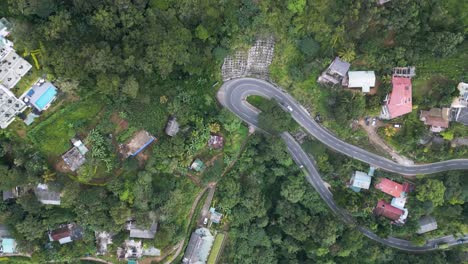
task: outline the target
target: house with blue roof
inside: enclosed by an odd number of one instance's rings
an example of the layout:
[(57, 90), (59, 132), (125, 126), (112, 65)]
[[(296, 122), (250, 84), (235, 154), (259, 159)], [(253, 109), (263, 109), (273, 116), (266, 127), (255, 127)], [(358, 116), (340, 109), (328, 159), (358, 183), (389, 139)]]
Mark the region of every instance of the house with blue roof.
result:
[(371, 176), (370, 176), (364, 172), (359, 171), (355, 171), (350, 181), (350, 187), (353, 191), (358, 192), (362, 189), (369, 189), (371, 182)]
[(51, 83), (42, 79), (40, 79), (22, 96), (22, 100), (26, 103), (30, 105), (40, 112), (46, 110), (56, 98), (57, 92), (57, 88)]
[(136, 132), (131, 140), (126, 144), (120, 146), (120, 151), (125, 158), (137, 156), (140, 153), (152, 143), (157, 139), (148, 132), (144, 130), (139, 130), (141, 131)]

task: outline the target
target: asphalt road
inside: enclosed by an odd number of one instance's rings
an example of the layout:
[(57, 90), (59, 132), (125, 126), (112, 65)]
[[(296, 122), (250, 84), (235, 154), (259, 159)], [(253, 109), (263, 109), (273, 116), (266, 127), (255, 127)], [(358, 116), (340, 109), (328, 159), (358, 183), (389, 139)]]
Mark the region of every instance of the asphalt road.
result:
[(348, 143), (338, 138), (332, 133), (318, 124), (300, 104), (286, 92), (263, 80), (248, 78), (240, 78), (225, 82), (218, 93), (218, 100), (227, 108), (243, 120), (252, 125), (258, 127), (258, 115), (259, 111), (246, 102), (246, 98), (252, 95), (256, 95), (268, 98), (273, 98), (285, 105), (292, 107), (291, 116), (307, 131), (318, 140), (332, 149), (348, 156), (369, 164), (377, 168), (392, 172), (409, 176), (414, 176), (420, 174), (430, 174), (450, 170), (468, 170), (468, 159), (458, 159), (426, 164), (406, 165), (399, 164), (393, 161)]
[[(341, 140), (315, 122), (308, 112), (289, 95), (284, 91), (263, 80), (247, 78), (231, 80), (223, 84), (217, 95), (221, 104), (240, 117), (244, 121), (258, 128), (257, 118), (259, 111), (246, 102), (247, 96), (256, 95), (268, 98), (274, 98), (280, 102), (291, 107), (293, 111), (291, 113), (294, 119), (312, 135), (331, 148), (344, 154), (385, 170), (407, 175), (428, 174), (448, 170), (468, 169), (468, 160), (463, 159), (420, 165), (404, 166), (347, 143)], [(319, 194), (329, 208), (347, 224), (356, 225), (356, 221), (351, 215), (336, 204), (331, 193), (324, 183), (313, 161), (289, 133), (284, 132), (281, 136), (285, 142), (294, 161), (305, 170), (307, 180)], [(448, 236), (430, 240), (423, 246), (415, 246), (411, 242), (391, 237), (385, 239), (381, 238), (368, 229), (358, 226), (358, 230), (371, 239), (388, 246), (403, 250), (415, 252), (423, 252), (435, 250), (440, 243), (446, 243), (450, 246), (457, 245), (457, 238)], [(464, 243), (468, 243), (468, 235), (464, 236)]]
[[(289, 152), (296, 163), (300, 166), (302, 165), (305, 172), (307, 181), (311, 184), (332, 211), (337, 215), (346, 223), (350, 225), (357, 225), (356, 221), (347, 211), (339, 207), (335, 202), (332, 194), (323, 181), (315, 165), (315, 161), (311, 159), (307, 153), (303, 150), (298, 142), (288, 133), (284, 131), (281, 136), (287, 146)], [(425, 245), (421, 246), (415, 246), (409, 241), (390, 237), (385, 239), (380, 237), (368, 229), (360, 226), (357, 226), (358, 230), (367, 237), (382, 244), (402, 250), (414, 252), (425, 252), (437, 249), (439, 244), (446, 243), (450, 246), (458, 245), (456, 240), (460, 239), (453, 236), (447, 236), (427, 241)], [(468, 235), (464, 235), (464, 243), (468, 243)]]

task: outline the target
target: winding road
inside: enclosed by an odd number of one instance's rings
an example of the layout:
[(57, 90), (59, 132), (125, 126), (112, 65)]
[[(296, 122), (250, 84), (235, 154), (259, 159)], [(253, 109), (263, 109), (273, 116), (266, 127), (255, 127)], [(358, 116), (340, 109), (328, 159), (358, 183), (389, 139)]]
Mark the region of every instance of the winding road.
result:
[(273, 98), (285, 105), (290, 106), (292, 110), (291, 115), (306, 131), (318, 140), (332, 149), (348, 156), (369, 164), (375, 167), (388, 171), (408, 176), (414, 176), (420, 174), (430, 174), (450, 170), (468, 170), (468, 159), (458, 159), (426, 164), (414, 165), (403, 165), (345, 142), (337, 137), (332, 133), (318, 124), (303, 107), (292, 97), (286, 92), (263, 80), (248, 78), (232, 79), (224, 83), (220, 89), (217, 96), (222, 105), (227, 108), (243, 120), (253, 126), (258, 127), (258, 115), (259, 111), (246, 102), (248, 96), (256, 95), (268, 98)]
[[(275, 99), (282, 104), (286, 111), (290, 111), (293, 118), (314, 137), (332, 149), (351, 157), (388, 171), (411, 176), (419, 174), (429, 174), (449, 170), (459, 170), (468, 169), (468, 159), (459, 159), (427, 164), (405, 166), (345, 142), (340, 139), (314, 121), (308, 112), (286, 92), (263, 80), (248, 78), (232, 79), (224, 83), (218, 92), (217, 96), (220, 103), (244, 121), (258, 128), (258, 118), (259, 110), (255, 108), (246, 101), (246, 97), (254, 95)], [(324, 183), (316, 167), (314, 162), (289, 133), (285, 132), (280, 135), (285, 142), (293, 159), (298, 165), (302, 165), (306, 173), (306, 178), (332, 211), (346, 223), (352, 225), (357, 225), (356, 220), (345, 210), (339, 207), (335, 202), (332, 194)], [(409, 241), (390, 237), (385, 239), (381, 238), (367, 228), (357, 226), (358, 230), (370, 239), (391, 247), (412, 252), (424, 252), (437, 249), (440, 243), (445, 243), (450, 246), (457, 244), (457, 239), (453, 236), (447, 236), (427, 241), (424, 246), (415, 246)], [(464, 243), (468, 243), (468, 235), (464, 235)]]

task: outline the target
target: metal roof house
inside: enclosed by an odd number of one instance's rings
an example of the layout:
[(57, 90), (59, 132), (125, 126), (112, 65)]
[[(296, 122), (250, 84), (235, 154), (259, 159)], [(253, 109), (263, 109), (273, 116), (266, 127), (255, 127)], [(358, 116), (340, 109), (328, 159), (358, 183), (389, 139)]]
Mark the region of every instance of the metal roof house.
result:
[(379, 118), (386, 119), (391, 119), (410, 113), (412, 110), (412, 86), (410, 78), (397, 77), (393, 76), (392, 79), (392, 92), (385, 97), (384, 104)]
[(375, 86), (376, 79), (374, 71), (349, 71), (348, 74), (347, 82), (347, 86), (350, 88), (362, 88), (362, 93), (366, 93), (370, 92), (370, 88)]
[(380, 200), (374, 209), (373, 212), (376, 216), (383, 216), (394, 221), (396, 223), (404, 223), (407, 217), (408, 213), (406, 209), (400, 209), (395, 207), (390, 204), (389, 204), (383, 200)]
[(38, 184), (36, 188), (35, 187), (34, 192), (39, 202), (43, 204), (50, 205), (60, 205), (61, 203), (61, 193), (50, 190), (47, 184)]
[(43, 111), (50, 107), (51, 103), (55, 100), (57, 93), (57, 88), (51, 83), (43, 79), (39, 79), (27, 92), (20, 97), (23, 101), (29, 104), (39, 111)]
[(132, 139), (127, 143), (127, 144), (119, 146), (121, 147), (121, 152), (124, 156), (125, 158), (138, 155), (141, 152), (153, 142), (157, 139), (145, 130), (141, 130), (137, 132), (136, 132)]
[(443, 131), (447, 128), (449, 127), (449, 121), (450, 109), (448, 108), (432, 108), (428, 111), (421, 111), (420, 118), (420, 120), (424, 122), (425, 125), (429, 125), (432, 132), (436, 132), (437, 133)]
[(202, 171), (205, 167), (205, 165), (201, 160), (197, 158), (191, 165), (190, 168), (198, 172)]
[(362, 189), (369, 189), (371, 182), (371, 176), (370, 176), (364, 172), (359, 171), (355, 171), (350, 181), (350, 186), (354, 191), (359, 192), (361, 188)]
[(403, 189), (403, 185), (399, 183), (393, 181), (386, 178), (381, 178), (375, 186), (375, 187), (383, 192), (388, 194), (394, 197), (401, 197), (402, 195)]
[(320, 83), (325, 84), (333, 84), (331, 85), (341, 84), (341, 83), (346, 76), (347, 73), (350, 67), (350, 63), (346, 62), (342, 60), (338, 57), (336, 57), (330, 65), (319, 77), (317, 81)]
[(20, 80), (33, 66), (30, 64), (16, 53), (13, 49), (7, 49), (2, 53), (3, 57), (0, 58), (0, 83), (9, 89), (13, 88)]
[(9, 238), (0, 238), (1, 241), (0, 246), (0, 254), (12, 254), (16, 253), (16, 248), (17, 244), (15, 239)]
[(434, 217), (429, 216), (426, 216), (422, 217), (418, 220), (419, 228), (417, 232), (417, 234), (421, 234), (435, 230), (438, 228), (437, 223)]
[(26, 104), (20, 100), (18, 100), (12, 92), (2, 85), (0, 83), (0, 128), (4, 129), (15, 120), (16, 115), (22, 112), (26, 109)]
[(214, 242), (214, 237), (207, 228), (199, 228), (194, 231), (191, 236), (189, 243), (187, 247), (183, 258), (182, 263), (187, 264), (199, 264), (206, 263), (212, 246)]
[(176, 135), (179, 131), (179, 125), (175, 117), (171, 117), (168, 122), (166, 126), (165, 131), (167, 135), (172, 137)]
[(73, 223), (71, 223), (61, 227), (50, 232), (49, 233), (49, 238), (51, 242), (56, 241), (57, 241), (61, 244), (64, 244), (69, 243), (73, 241), (80, 240), (83, 238), (83, 229), (79, 226)]
[(155, 235), (157, 231), (157, 224), (155, 223), (153, 223), (149, 229), (147, 229), (137, 226), (134, 222), (130, 222), (128, 226), (127, 227), (129, 231), (130, 229), (130, 233), (129, 237), (132, 238), (150, 239), (154, 239)]

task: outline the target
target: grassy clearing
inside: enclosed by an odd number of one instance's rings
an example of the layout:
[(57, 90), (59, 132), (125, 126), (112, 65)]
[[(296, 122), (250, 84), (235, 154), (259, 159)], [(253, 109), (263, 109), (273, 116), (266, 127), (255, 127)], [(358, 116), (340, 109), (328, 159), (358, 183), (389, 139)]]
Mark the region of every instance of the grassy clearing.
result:
[(211, 251), (207, 262), (209, 264), (215, 264), (217, 259), (218, 259), (218, 255), (219, 255), (225, 238), (225, 234), (223, 233), (218, 233), (215, 238), (215, 240)]
[(72, 104), (56, 112), (47, 119), (35, 126), (32, 130), (28, 132), (28, 136), (37, 147), (45, 154), (51, 156), (58, 156), (70, 148), (69, 140), (77, 133), (81, 131), (85, 131), (92, 121), (97, 115), (102, 108), (102, 104), (93, 99), (89, 99)]
[(237, 154), (240, 150), (242, 143), (248, 135), (248, 129), (245, 125), (241, 125), (238, 130), (234, 133), (230, 134), (227, 138), (225, 138), (224, 152), (226, 155), (233, 156), (237, 155)]

